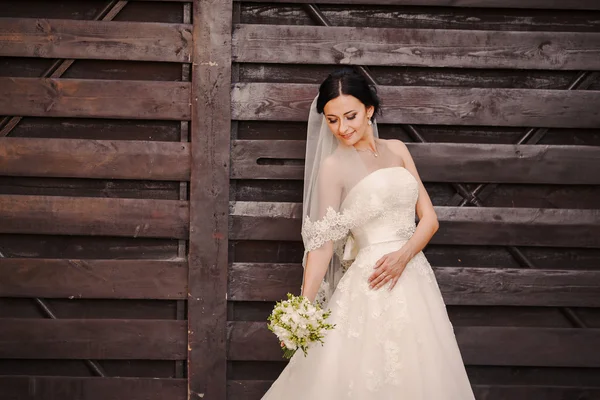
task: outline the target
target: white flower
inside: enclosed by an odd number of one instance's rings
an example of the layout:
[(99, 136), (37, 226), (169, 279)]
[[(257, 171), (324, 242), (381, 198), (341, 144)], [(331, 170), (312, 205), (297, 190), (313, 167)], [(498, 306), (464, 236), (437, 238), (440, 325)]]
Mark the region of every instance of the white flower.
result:
[(272, 313), (268, 319), (269, 323), (268, 327), (278, 338), (280, 342), (282, 342), (286, 349), (283, 357), (290, 358), (298, 348), (306, 354), (309, 345), (314, 342), (322, 342), (326, 330), (333, 329), (334, 326), (325, 322), (331, 312), (325, 312), (317, 305), (311, 304), (306, 297), (299, 297), (288, 294), (288, 300), (277, 303)]

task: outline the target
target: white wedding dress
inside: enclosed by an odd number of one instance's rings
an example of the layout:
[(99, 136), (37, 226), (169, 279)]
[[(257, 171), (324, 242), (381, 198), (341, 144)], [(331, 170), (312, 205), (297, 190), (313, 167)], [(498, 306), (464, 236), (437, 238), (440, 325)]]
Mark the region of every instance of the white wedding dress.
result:
[(402, 167), (389, 167), (376, 170), (365, 177), (352, 188), (342, 203), (339, 214), (331, 210), (325, 218), (335, 219), (343, 216), (354, 221), (354, 227), (350, 230), (358, 249), (358, 254), (341, 279), (327, 306), (332, 311), (329, 321), (337, 326), (325, 334), (324, 343), (310, 346), (306, 358), (301, 351), (297, 352), (263, 398), (269, 400), (329, 400), (346, 399), (375, 400), (468, 400), (474, 397), (440, 291), (433, 272), (423, 253), (417, 254), (408, 264), (397, 284), (391, 292), (387, 287), (376, 290), (370, 289), (367, 281), (377, 260), (383, 255), (399, 249), (415, 230), (415, 206), (418, 194), (417, 182), (410, 172)]

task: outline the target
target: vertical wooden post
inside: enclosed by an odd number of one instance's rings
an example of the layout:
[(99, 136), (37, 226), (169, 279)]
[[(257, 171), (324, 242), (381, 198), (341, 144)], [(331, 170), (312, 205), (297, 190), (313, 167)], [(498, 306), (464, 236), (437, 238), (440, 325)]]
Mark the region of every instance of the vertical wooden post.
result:
[(192, 109), (191, 132), (192, 165), (190, 191), (189, 283), (188, 308), (189, 331), (188, 360), (188, 399), (203, 399), (226, 400), (226, 376), (227, 270), (230, 137), (231, 115), (230, 107), (232, 0), (193, 0), (193, 29), (194, 51), (192, 71)]

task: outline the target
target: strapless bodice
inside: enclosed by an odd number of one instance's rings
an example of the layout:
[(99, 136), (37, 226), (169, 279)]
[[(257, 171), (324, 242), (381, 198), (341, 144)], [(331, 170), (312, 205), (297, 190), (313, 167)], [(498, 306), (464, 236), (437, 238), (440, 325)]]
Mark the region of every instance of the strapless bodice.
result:
[(410, 172), (402, 167), (391, 167), (377, 170), (368, 175), (353, 187), (344, 201), (342, 209), (354, 209), (364, 215), (363, 223), (354, 226), (350, 231), (357, 251), (373, 244), (395, 241), (405, 241), (411, 237), (415, 229), (415, 206), (418, 196), (418, 185), (416, 180)]

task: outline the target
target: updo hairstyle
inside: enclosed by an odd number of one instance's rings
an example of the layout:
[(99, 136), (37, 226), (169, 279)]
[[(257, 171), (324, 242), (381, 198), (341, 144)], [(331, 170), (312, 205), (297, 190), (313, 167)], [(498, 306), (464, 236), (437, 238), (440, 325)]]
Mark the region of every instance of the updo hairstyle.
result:
[(316, 107), (318, 112), (322, 114), (325, 106), (329, 101), (343, 95), (349, 95), (355, 97), (367, 107), (374, 106), (374, 112), (371, 118), (380, 113), (380, 101), (375, 87), (369, 84), (365, 77), (351, 68), (344, 68), (333, 72), (324, 80), (320, 86)]

